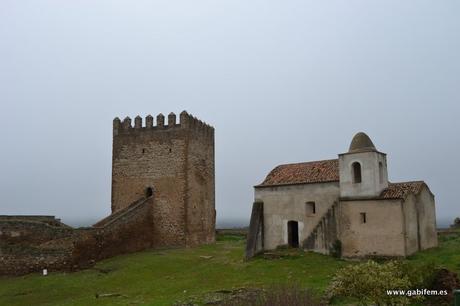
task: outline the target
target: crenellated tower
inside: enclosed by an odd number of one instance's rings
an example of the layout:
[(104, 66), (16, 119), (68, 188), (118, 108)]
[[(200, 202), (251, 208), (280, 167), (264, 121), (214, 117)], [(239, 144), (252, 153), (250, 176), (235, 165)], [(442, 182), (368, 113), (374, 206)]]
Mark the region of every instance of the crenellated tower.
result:
[(215, 179), (214, 146), (214, 128), (183, 111), (180, 115), (178, 123), (175, 113), (169, 113), (166, 124), (164, 114), (158, 114), (155, 121), (152, 115), (146, 116), (145, 121), (138, 115), (134, 120), (134, 127), (130, 118), (126, 117), (123, 121), (116, 117), (113, 122), (112, 202), (112, 214), (126, 207), (139, 198), (153, 196), (155, 204), (153, 208), (154, 240), (155, 246), (192, 246), (200, 244), (213, 242), (215, 238)]

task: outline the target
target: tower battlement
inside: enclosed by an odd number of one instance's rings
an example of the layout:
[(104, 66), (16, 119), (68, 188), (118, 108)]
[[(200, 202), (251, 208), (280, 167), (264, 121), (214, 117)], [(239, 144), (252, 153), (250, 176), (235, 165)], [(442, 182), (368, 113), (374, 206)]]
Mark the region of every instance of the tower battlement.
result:
[(143, 131), (162, 131), (176, 129), (186, 129), (193, 130), (200, 133), (205, 136), (214, 137), (214, 127), (200, 120), (184, 111), (179, 114), (179, 121), (176, 117), (176, 114), (172, 112), (168, 115), (167, 124), (165, 124), (165, 116), (161, 113), (156, 116), (156, 120), (150, 114), (145, 117), (145, 120), (139, 115), (134, 118), (134, 127), (132, 123), (132, 120), (129, 116), (124, 118), (122, 122), (117, 116), (113, 121), (113, 135), (115, 136), (125, 134), (137, 133)]

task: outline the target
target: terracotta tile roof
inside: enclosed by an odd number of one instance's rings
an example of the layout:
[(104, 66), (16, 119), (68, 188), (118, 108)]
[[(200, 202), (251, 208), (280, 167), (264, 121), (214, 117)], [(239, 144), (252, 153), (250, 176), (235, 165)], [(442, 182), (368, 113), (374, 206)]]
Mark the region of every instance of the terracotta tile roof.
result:
[(339, 181), (339, 170), (338, 159), (334, 159), (332, 160), (327, 160), (308, 162), (282, 165), (278, 166), (272, 170), (261, 184), (255, 187), (260, 187), (282, 185), (297, 184), (330, 182)]
[(410, 193), (417, 194), (421, 191), (423, 186), (426, 185), (425, 182), (421, 181), (414, 181), (412, 182), (389, 183), (389, 185), (386, 189), (381, 192), (380, 198), (387, 199), (404, 199)]
[[(339, 182), (339, 170), (338, 159), (334, 159), (328, 160), (279, 165), (270, 172), (262, 183), (255, 187), (263, 187), (283, 185), (302, 184), (314, 183), (335, 182)], [(389, 183), (389, 185), (380, 195), (379, 199), (404, 199), (410, 193), (418, 194), (426, 183), (422, 181), (412, 181), (410, 182)]]

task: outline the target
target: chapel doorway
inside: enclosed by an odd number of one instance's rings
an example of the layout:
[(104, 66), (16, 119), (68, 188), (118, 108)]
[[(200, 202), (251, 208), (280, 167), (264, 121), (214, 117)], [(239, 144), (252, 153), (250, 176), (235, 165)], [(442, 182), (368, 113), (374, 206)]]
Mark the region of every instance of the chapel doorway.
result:
[(288, 243), (289, 247), (296, 248), (300, 247), (299, 246), (299, 241), (298, 222), (296, 221), (289, 221), (287, 225), (288, 229)]

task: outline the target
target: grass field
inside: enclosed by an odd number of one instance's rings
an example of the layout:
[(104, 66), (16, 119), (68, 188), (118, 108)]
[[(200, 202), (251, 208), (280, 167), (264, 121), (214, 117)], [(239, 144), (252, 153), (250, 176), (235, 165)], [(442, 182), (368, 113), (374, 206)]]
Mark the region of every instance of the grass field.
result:
[[(276, 283), (297, 282), (320, 295), (325, 291), (336, 269), (351, 263), (321, 255), (289, 250), (283, 251), (281, 258), (273, 259), (258, 258), (249, 262), (243, 262), (244, 245), (245, 241), (236, 235), (220, 236), (216, 244), (192, 249), (162, 250), (153, 250), (120, 256), (100, 262), (94, 268), (74, 273), (52, 273), (47, 276), (34, 275), (12, 278), (0, 278), (0, 305), (156, 305), (170, 305), (180, 301), (204, 301), (214, 292), (221, 290), (233, 290), (239, 288), (258, 288), (272, 285)], [(422, 252), (408, 259), (415, 263), (419, 263), (432, 261), (460, 273), (460, 232), (447, 235), (442, 235), (439, 248)], [(116, 294), (113, 296), (95, 298), (97, 295)]]

